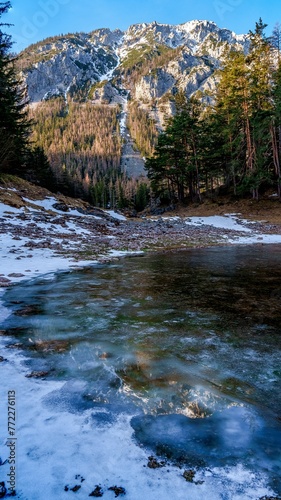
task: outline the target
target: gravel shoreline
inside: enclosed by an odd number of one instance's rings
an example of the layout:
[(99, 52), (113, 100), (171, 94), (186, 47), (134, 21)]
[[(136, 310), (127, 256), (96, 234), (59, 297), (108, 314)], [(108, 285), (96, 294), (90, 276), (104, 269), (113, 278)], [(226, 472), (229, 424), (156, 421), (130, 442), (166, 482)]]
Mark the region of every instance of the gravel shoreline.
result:
[(219, 245), (257, 243), (281, 243), (281, 224), (245, 220), (238, 214), (227, 214), (218, 216), (196, 217), (188, 217), (184, 215), (174, 215), (170, 212), (163, 216), (135, 218), (126, 218), (119, 213), (97, 209), (77, 200), (68, 199), (52, 195), (48, 192), (40, 193), (40, 199), (35, 199), (37, 192), (33, 193), (32, 199), (26, 198), (29, 194), (13, 187), (1, 188), (0, 209), (0, 286), (5, 287), (16, 281), (45, 273), (93, 263), (110, 261), (123, 256), (156, 251), (170, 251)]

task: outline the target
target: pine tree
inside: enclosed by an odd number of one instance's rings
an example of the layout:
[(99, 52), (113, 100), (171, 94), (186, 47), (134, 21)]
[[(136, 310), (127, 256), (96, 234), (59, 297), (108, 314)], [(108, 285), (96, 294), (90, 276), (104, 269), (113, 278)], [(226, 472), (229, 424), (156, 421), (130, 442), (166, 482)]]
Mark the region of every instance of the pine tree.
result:
[(280, 23), (276, 23), (273, 30), (271, 37), (269, 38), (269, 42), (276, 52), (278, 62), (278, 66), (280, 61), (281, 41), (281, 27)]
[(26, 156), (26, 163), (25, 178), (29, 181), (35, 184), (38, 184), (52, 191), (57, 189), (58, 187), (48, 159), (42, 147), (38, 146), (28, 152)]
[[(1, 28), (6, 25), (1, 23), (0, 26), (0, 172), (21, 173), (25, 163), (26, 154), (29, 148), (28, 141), (30, 130), (30, 123), (27, 117), (25, 91), (17, 77), (15, 66), (15, 58), (11, 58), (10, 51), (12, 45), (11, 36), (4, 33)], [(8, 11), (11, 7), (10, 2), (0, 2), (0, 17)]]
[(272, 143), (273, 159), (275, 175), (277, 182), (277, 192), (280, 199), (281, 197), (281, 62), (279, 61), (278, 67), (274, 74), (273, 83), (273, 89), (274, 111), (272, 119), (271, 130)]
[(143, 210), (144, 210), (148, 203), (148, 187), (146, 183), (142, 182), (140, 182), (137, 188), (136, 194), (135, 209), (139, 212), (141, 212)]
[(272, 103), (272, 70), (270, 46), (264, 34), (265, 25), (260, 18), (256, 26), (255, 32), (249, 31), (250, 49), (248, 54), (233, 51), (227, 54), (220, 75), (220, 82), (217, 90), (214, 120), (220, 124), (223, 149), (226, 155), (226, 176), (229, 182), (233, 182), (235, 192), (245, 193), (250, 191), (253, 197), (258, 199), (261, 184), (269, 181), (271, 174), (270, 164), (272, 160), (271, 132), (270, 132), (273, 108)]
[(180, 92), (176, 99), (176, 112), (175, 116), (168, 120), (165, 130), (159, 137), (154, 156), (148, 159), (146, 163), (146, 168), (154, 190), (160, 197), (168, 199), (173, 202), (176, 200), (183, 202), (188, 193), (190, 200), (200, 199), (200, 134), (199, 111), (199, 103), (194, 99), (187, 100), (186, 96)]
[(254, 166), (251, 177), (252, 188), (254, 197), (258, 198), (258, 194), (259, 186), (264, 182), (270, 180), (270, 172), (269, 165), (271, 153), (271, 142), (270, 127), (273, 109), (272, 104), (272, 76), (273, 68), (271, 58), (271, 48), (268, 40), (265, 35), (264, 31), (267, 26), (260, 18), (255, 27), (255, 32), (249, 31), (250, 45), (250, 51), (247, 60), (250, 70), (250, 77), (251, 109), (252, 107), (251, 120), (252, 137), (254, 156)]

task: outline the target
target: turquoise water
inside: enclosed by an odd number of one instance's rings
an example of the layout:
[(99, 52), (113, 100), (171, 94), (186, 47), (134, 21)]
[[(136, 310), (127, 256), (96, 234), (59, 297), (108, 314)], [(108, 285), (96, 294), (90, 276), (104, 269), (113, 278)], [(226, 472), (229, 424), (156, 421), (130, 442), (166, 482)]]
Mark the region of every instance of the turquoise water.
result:
[(0, 327), (26, 355), (25, 365), (31, 373), (43, 371), (45, 378), (66, 381), (83, 381), (83, 392), (64, 389), (51, 394), (44, 403), (50, 407), (60, 406), (72, 413), (93, 409), (97, 425), (110, 424), (122, 413), (130, 415), (135, 441), (160, 456), (189, 467), (204, 467), (242, 464), (246, 467), (269, 475), (271, 488), (280, 493), (281, 405), (280, 389), (281, 375), (280, 353), (281, 335), (281, 248), (277, 246), (269, 246), (202, 249), (132, 258), (71, 273), (58, 274), (53, 279), (41, 278), (15, 286), (5, 293), (5, 306), (11, 308), (12, 314)]

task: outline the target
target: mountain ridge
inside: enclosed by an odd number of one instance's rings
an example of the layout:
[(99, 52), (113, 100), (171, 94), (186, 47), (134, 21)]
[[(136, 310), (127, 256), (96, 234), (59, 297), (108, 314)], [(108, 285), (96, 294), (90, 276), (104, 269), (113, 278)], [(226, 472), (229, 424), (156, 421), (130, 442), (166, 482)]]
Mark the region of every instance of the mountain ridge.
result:
[[(19, 58), (21, 70), (28, 87), (30, 102), (37, 102), (58, 95), (75, 95), (79, 89), (85, 87), (84, 98), (88, 99), (89, 94), (92, 86), (106, 80), (110, 81), (139, 66), (143, 65), (144, 61), (152, 59), (161, 52), (182, 48), (185, 58), (175, 56), (175, 62), (180, 61), (176, 77), (180, 77), (179, 72), (186, 73), (187, 69), (196, 66), (202, 66), (207, 57), (210, 64), (217, 68), (223, 52), (227, 46), (245, 49), (247, 45), (246, 35), (237, 35), (233, 32), (225, 28), (219, 28), (214, 22), (205, 20), (201, 21), (196, 20), (176, 25), (159, 23), (155, 21), (151, 23), (142, 23), (131, 25), (125, 32), (118, 29), (112, 31), (108, 28), (101, 28), (88, 33), (77, 33), (48, 38), (29, 47), (19, 54)], [(186, 84), (185, 89), (187, 94), (199, 88), (194, 85), (189, 89)], [(174, 60), (171, 53), (170, 59)]]
[[(164, 128), (166, 118), (174, 114), (175, 108), (175, 96), (180, 90), (188, 97), (194, 95), (207, 103), (211, 103), (219, 77), (217, 71), (225, 54), (231, 50), (248, 50), (247, 35), (237, 35), (229, 30), (219, 28), (214, 22), (205, 20), (201, 21), (195, 20), (177, 25), (163, 24), (157, 22), (133, 24), (125, 31), (101, 28), (88, 33), (78, 33), (48, 38), (31, 46), (19, 55), (19, 64), (23, 78), (27, 86), (30, 102), (33, 106), (59, 97), (66, 103), (59, 113), (66, 115), (70, 102), (100, 106), (104, 106), (114, 107), (117, 123), (113, 139), (118, 136), (121, 147), (120, 159), (118, 151), (115, 162), (120, 163), (121, 171), (131, 178), (138, 178), (146, 175), (144, 158), (153, 153), (158, 133)], [(94, 165), (101, 163), (99, 157), (108, 157), (107, 163), (111, 165), (111, 157), (94, 133), (91, 140), (94, 147), (84, 144), (90, 154), (95, 155)], [(51, 163), (55, 162), (50, 151), (59, 148), (47, 131), (48, 139), (41, 138), (39, 143), (48, 153)], [(73, 163), (73, 160), (65, 160), (67, 153), (63, 148), (68, 135), (65, 131), (60, 140), (61, 163)], [(46, 125), (50, 109), (40, 114), (45, 130), (50, 128), (50, 124)], [(63, 128), (74, 127), (70, 113), (69, 120), (64, 120)], [(110, 127), (100, 134), (107, 138)], [(87, 167), (92, 177), (92, 166), (87, 163)], [(80, 115), (85, 116), (82, 107)], [(73, 176), (73, 167), (68, 166), (71, 171)], [(86, 124), (90, 130), (92, 125)]]

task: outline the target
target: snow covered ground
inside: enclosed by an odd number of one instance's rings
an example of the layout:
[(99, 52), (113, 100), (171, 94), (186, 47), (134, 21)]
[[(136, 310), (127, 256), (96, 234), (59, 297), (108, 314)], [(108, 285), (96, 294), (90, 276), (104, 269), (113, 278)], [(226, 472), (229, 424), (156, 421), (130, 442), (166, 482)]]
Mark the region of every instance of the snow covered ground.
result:
[[(53, 207), (57, 202), (57, 198), (51, 197), (36, 201), (23, 197), (26, 207), (16, 208), (0, 203), (0, 285), (3, 285), (43, 274), (96, 263), (100, 257), (116, 257), (141, 251), (148, 237), (152, 240), (154, 231), (150, 223), (146, 221), (138, 222), (138, 230), (132, 231), (131, 227), (126, 225), (126, 217), (112, 210), (103, 212), (112, 219), (110, 223), (100, 216), (83, 214), (76, 209), (70, 209), (65, 213)], [(257, 229), (253, 223), (242, 219), (236, 214), (226, 214), (225, 216), (193, 217), (182, 219), (178, 217), (152, 218), (150, 222), (177, 224), (181, 222), (194, 238), (199, 230), (206, 235), (212, 235), (212, 227), (217, 231), (218, 241), (226, 244), (281, 243), (281, 234), (264, 233), (261, 228)], [(95, 258), (87, 257), (86, 259), (78, 252), (85, 248), (96, 250)], [(118, 237), (127, 242), (129, 246), (127, 250), (121, 250)], [(118, 230), (114, 226), (114, 221), (118, 224), (124, 225)], [(139, 234), (139, 243), (133, 235)], [(182, 231), (183, 238), (189, 235)], [(100, 230), (100, 224), (104, 224), (104, 229)], [(130, 239), (134, 240), (134, 244), (129, 244)], [(168, 232), (165, 226), (163, 233)]]
[[(83, 214), (72, 208), (65, 214), (53, 207), (58, 200), (52, 197), (35, 201), (25, 197), (21, 198), (28, 204), (24, 207), (16, 208), (0, 203), (0, 284), (11, 283), (43, 274), (54, 272), (96, 263), (97, 259), (79, 259), (79, 263), (73, 257), (73, 253), (82, 244), (87, 245), (90, 237), (94, 238), (98, 236), (93, 233), (91, 221), (97, 222), (102, 221), (102, 217), (91, 215)], [(115, 220), (126, 220), (124, 216), (113, 211), (105, 212)], [(115, 251), (114, 256), (122, 256), (127, 252)], [(81, 224), (82, 220), (87, 222), (89, 229)], [(56, 219), (55, 214), (61, 217)]]
[(224, 216), (192, 217), (186, 221), (186, 225), (197, 226), (201, 226), (206, 225), (218, 228), (247, 233), (247, 235), (239, 236), (233, 234), (233, 236), (225, 236), (226, 243), (239, 244), (245, 244), (245, 245), (257, 243), (274, 244), (281, 244), (281, 234), (266, 234), (258, 232), (251, 228), (251, 222), (241, 219), (237, 221), (237, 214), (227, 214)]
[[(46, 402), (55, 394), (67, 393), (71, 401), (80, 389), (78, 382), (72, 383), (36, 380), (25, 376), (27, 372), (23, 365), (23, 353), (4, 347), (12, 340), (6, 337), (0, 337), (0, 371), (1, 375), (0, 398), (1, 402), (0, 423), (0, 482), (4, 481), (7, 488), (11, 464), (7, 462), (11, 448), (9, 444), (14, 443), (16, 448), (16, 498), (23, 500), (62, 500), (74, 496), (85, 500), (100, 485), (106, 499), (114, 498), (114, 492), (108, 489), (113, 486), (125, 488), (127, 500), (184, 499), (189, 497), (195, 500), (254, 500), (274, 493), (266, 484), (266, 478), (248, 471), (241, 466), (203, 470), (196, 474), (196, 484), (186, 482), (182, 476), (183, 471), (174, 466), (164, 467), (156, 470), (147, 468), (147, 452), (132, 440), (133, 429), (128, 425), (128, 416), (121, 414), (112, 425), (98, 427), (93, 425), (92, 410), (77, 412), (68, 410), (61, 401), (56, 410)], [(56, 199), (49, 198), (36, 202), (26, 199), (31, 205), (17, 209), (0, 203), (0, 284), (5, 285), (45, 274), (47, 279), (52, 279), (52, 273), (95, 263), (96, 259), (73, 259), (76, 246), (86, 245), (90, 238), (99, 238), (98, 234), (93, 234), (92, 225), (100, 223), (98, 218), (71, 210), (64, 214), (53, 208)], [(231, 231), (222, 237), (226, 243), (244, 244), (257, 243), (281, 243), (281, 234), (264, 234), (234, 214), (217, 217), (195, 217), (182, 221), (193, 230), (211, 227)], [(16, 391), (16, 436), (8, 436), (7, 422), (8, 391)], [(111, 220), (107, 226), (107, 234), (103, 235), (104, 241), (113, 242), (117, 238), (115, 225)], [(108, 244), (102, 255), (115, 256), (126, 255), (125, 251), (116, 250)], [(1, 301), (2, 288), (0, 295), (0, 323), (10, 314)], [(108, 212), (119, 224), (126, 223), (125, 218), (119, 214)], [(170, 223), (177, 222), (177, 218), (170, 218)], [(63, 253), (58, 252), (59, 247), (64, 249)], [(33, 235), (36, 228), (38, 239)], [(47, 239), (49, 245), (43, 246)]]
[[(2, 408), (0, 416), (0, 446), (2, 463), (9, 458), (6, 409), (8, 391), (15, 391), (17, 419), (16, 424), (16, 462), (15, 474), (17, 498), (21, 500), (66, 500), (73, 497), (73, 488), (79, 488), (74, 496), (80, 499), (87, 499), (99, 484), (104, 492), (103, 499), (109, 500), (114, 498), (114, 493), (107, 488), (115, 486), (125, 488), (127, 500), (172, 500), (185, 500), (189, 498), (196, 500), (255, 500), (265, 495), (272, 495), (272, 490), (266, 486), (266, 478), (248, 471), (241, 466), (208, 469), (197, 472), (195, 479), (199, 484), (185, 482), (182, 470), (172, 465), (157, 469), (147, 468), (148, 452), (136, 444), (132, 438), (133, 430), (128, 423), (129, 417), (121, 414), (112, 425), (95, 426), (93, 422), (93, 411), (73, 412), (63, 408), (63, 401), (55, 410), (47, 401), (62, 391), (74, 399), (76, 392), (84, 389), (77, 383), (73, 385), (58, 382), (27, 379), (23, 370), (21, 354), (6, 350), (8, 362), (2, 362), (0, 366), (2, 383), (0, 389)], [(0, 481), (5, 481), (6, 487), (10, 465), (6, 463), (0, 467)], [(0, 320), (6, 311), (0, 310)]]

